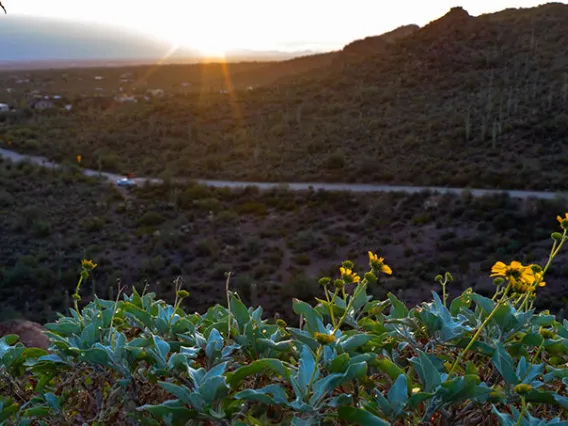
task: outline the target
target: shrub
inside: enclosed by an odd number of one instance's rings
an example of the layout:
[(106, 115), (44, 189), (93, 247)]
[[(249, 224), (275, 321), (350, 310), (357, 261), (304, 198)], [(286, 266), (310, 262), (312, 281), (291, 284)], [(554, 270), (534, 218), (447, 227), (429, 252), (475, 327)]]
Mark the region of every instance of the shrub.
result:
[(77, 307), (82, 283), (97, 265), (84, 260), (71, 314), (47, 325), (51, 353), (39, 348), (24, 348), (13, 335), (0, 338), (0, 418), (4, 424), (85, 424), (85, 419), (96, 419), (96, 424), (186, 424), (259, 425), (280, 424), (303, 425), (409, 425), (426, 424), (451, 425), (499, 424), (504, 425), (560, 425), (568, 422), (568, 321), (560, 322), (546, 311), (537, 313), (533, 307), (552, 261), (567, 240), (568, 216), (559, 219), (564, 233), (554, 233), (551, 253), (545, 266), (496, 262), (490, 274), (495, 280), (495, 295), (490, 299), (468, 289), (451, 301), (447, 292), (454, 278), (448, 273), (435, 277), (442, 293), (432, 292), (433, 300), (410, 309), (391, 292), (385, 300), (376, 300), (369, 294), (382, 287), (383, 276), (393, 273), (383, 259), (369, 252), (369, 271), (361, 276), (354, 271), (352, 262), (344, 261), (336, 278), (321, 278), (319, 284), (320, 295), (316, 307), (295, 298), (291, 306), (300, 319), (298, 327), (263, 318), (262, 308), (247, 308), (238, 295), (227, 289), (227, 306), (214, 305), (204, 314), (187, 314), (179, 307), (189, 294), (176, 280), (176, 298), (172, 306), (148, 293), (123, 295), (121, 287), (115, 300), (94, 299), (81, 310)]
[(157, 212), (156, 212), (151, 211), (147, 212), (140, 218), (139, 223), (142, 226), (148, 227), (157, 226), (161, 224), (165, 221), (165, 218), (161, 214)]

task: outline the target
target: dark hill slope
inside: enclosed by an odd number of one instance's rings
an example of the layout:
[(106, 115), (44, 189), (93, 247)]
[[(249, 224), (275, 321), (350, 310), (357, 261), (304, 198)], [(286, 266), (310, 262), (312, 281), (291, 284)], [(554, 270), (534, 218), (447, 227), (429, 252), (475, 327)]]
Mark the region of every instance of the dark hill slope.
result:
[(302, 123), (290, 123), (280, 138), (279, 146), (294, 147), (296, 170), (316, 170), (323, 179), (338, 180), (348, 177), (354, 180), (460, 185), (566, 189), (563, 167), (568, 164), (566, 137), (568, 133), (568, 37), (568, 5), (550, 4), (529, 10), (507, 10), (497, 14), (472, 17), (457, 7), (443, 17), (366, 57), (364, 61), (345, 62), (342, 68), (321, 78), (296, 82), (284, 90), (281, 86), (262, 94), (262, 99), (251, 99), (246, 106), (247, 110), (275, 114), (276, 110), (303, 105)]

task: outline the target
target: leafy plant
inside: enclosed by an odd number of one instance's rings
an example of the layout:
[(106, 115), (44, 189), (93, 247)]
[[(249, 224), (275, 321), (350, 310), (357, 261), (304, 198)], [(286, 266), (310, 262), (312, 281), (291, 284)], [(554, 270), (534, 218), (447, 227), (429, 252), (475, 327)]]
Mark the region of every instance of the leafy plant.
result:
[[(467, 290), (450, 302), (444, 288), (451, 283), (451, 275), (436, 278), (444, 287), (442, 298), (434, 291), (433, 300), (410, 309), (392, 293), (384, 300), (374, 300), (367, 290), (380, 284), (383, 276), (393, 272), (383, 259), (369, 251), (369, 271), (360, 277), (351, 261), (343, 262), (337, 279), (326, 277), (319, 280), (324, 295), (315, 306), (294, 298), (293, 310), (301, 318), (299, 327), (290, 327), (282, 320), (264, 320), (262, 308), (247, 308), (236, 293), (231, 292), (227, 276), (227, 306), (214, 305), (204, 314), (185, 314), (179, 303), (190, 294), (176, 282), (176, 300), (172, 306), (148, 292), (123, 294), (120, 287), (116, 301), (95, 298), (82, 309), (71, 309), (69, 314), (46, 326), (51, 343), (50, 352), (22, 346), (13, 335), (0, 339), (0, 425), (46, 424), (113, 424), (178, 425), (195, 424), (246, 425), (288, 424), (295, 425), (409, 425), (424, 424), (453, 425), (493, 424), (510, 425), (568, 425), (568, 320), (559, 321), (546, 311), (537, 313), (532, 306), (550, 265), (567, 240), (568, 216), (557, 218), (564, 233), (552, 233), (554, 243), (546, 266), (496, 262), (492, 269), (497, 291), (491, 299)], [(80, 283), (97, 265), (85, 260), (75, 299), (80, 300)]]

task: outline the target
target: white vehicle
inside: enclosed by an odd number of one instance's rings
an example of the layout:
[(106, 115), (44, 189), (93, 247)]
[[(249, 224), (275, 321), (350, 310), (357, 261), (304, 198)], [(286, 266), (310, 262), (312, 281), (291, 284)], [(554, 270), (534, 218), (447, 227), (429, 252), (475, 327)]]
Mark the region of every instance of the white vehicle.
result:
[(135, 186), (136, 184), (134, 181), (127, 178), (123, 178), (118, 180), (117, 179), (116, 184), (119, 186), (128, 187)]

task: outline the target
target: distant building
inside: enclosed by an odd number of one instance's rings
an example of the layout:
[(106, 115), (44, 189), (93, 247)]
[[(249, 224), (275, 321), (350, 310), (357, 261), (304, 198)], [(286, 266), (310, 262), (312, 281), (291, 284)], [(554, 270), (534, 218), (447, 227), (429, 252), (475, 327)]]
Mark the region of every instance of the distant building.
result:
[(161, 97), (164, 95), (164, 91), (161, 89), (155, 89), (151, 90), (148, 90), (147, 93), (154, 97)]
[(0, 112), (6, 112), (10, 110), (10, 108), (8, 104), (0, 103)]
[(99, 81), (104, 79), (103, 78), (102, 76), (95, 76), (94, 79), (95, 80)]
[(117, 102), (124, 103), (135, 103), (139, 101), (133, 96), (119, 95), (121, 96), (117, 96), (114, 98)]

